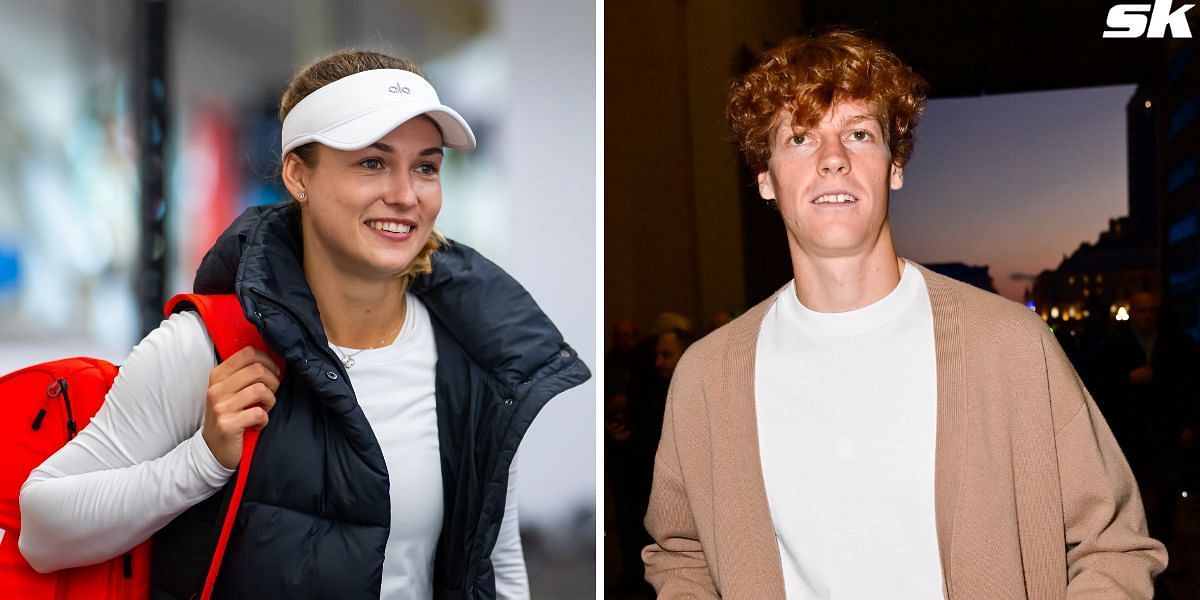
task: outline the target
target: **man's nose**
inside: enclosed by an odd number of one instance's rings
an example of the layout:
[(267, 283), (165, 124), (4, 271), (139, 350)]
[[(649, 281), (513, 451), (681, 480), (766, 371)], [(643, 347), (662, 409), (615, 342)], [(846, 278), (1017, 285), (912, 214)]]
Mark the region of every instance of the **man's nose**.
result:
[(820, 146), (818, 160), (818, 168), (821, 175), (828, 175), (834, 173), (844, 174), (850, 172), (850, 162), (846, 149), (840, 142), (840, 140), (828, 140)]

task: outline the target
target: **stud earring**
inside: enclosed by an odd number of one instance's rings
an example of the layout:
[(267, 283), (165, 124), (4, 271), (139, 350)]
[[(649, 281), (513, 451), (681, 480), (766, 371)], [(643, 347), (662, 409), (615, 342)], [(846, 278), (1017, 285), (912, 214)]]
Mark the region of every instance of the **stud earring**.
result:
[(300, 192), (298, 195), (298, 200), (305, 200), (306, 196), (306, 193), (304, 192)]

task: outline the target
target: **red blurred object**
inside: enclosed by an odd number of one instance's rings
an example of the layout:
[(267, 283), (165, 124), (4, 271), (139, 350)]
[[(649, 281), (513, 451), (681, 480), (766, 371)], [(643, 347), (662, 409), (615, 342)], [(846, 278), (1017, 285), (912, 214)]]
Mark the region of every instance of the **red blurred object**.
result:
[(184, 211), (191, 216), (187, 230), (190, 237), (185, 252), (184, 272), (193, 273), (206, 252), (238, 214), (240, 178), (237, 141), (233, 124), (223, 111), (217, 108), (209, 108), (202, 111), (194, 127), (190, 151), (197, 159), (191, 167), (195, 170), (193, 183), (181, 193), (196, 205)]

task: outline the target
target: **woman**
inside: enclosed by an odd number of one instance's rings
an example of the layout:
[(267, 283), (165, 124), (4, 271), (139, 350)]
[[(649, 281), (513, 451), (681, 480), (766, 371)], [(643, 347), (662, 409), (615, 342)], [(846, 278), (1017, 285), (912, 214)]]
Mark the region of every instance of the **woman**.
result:
[(446, 242), (433, 227), (441, 204), (442, 148), (473, 149), (474, 134), (458, 114), (441, 103), (414, 63), (376, 53), (347, 50), (302, 69), (283, 95), (283, 181), (294, 202), (248, 210), (221, 236), (197, 270), (196, 293), (236, 293), (247, 315), (287, 367), (282, 379), (266, 355), (248, 348), (216, 366), (209, 338), (195, 313), (174, 314), (133, 350), (93, 424), (32, 474), (22, 490), (22, 551), (35, 567), (45, 571), (108, 559), (154, 534), (153, 588), (158, 598), (186, 598), (200, 589), (212, 552), (221, 501), (238, 461), (243, 430), (265, 425), (214, 595), (241, 598), (478, 598), (527, 596), (509, 468), (520, 439), (542, 406), (556, 394), (587, 379), (589, 372), (525, 291), (503, 271), (464, 246)]

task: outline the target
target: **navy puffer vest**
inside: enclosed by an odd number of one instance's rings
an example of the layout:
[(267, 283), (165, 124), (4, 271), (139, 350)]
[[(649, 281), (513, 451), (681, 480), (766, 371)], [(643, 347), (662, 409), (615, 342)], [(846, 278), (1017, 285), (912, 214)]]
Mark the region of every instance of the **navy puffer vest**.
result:
[[(314, 299), (304, 277), (298, 212), (290, 203), (250, 209), (235, 221), (207, 254), (196, 276), (196, 293), (236, 293), (248, 317), (287, 366), (269, 426), (263, 431), (216, 589), (216, 598), (378, 598), (390, 516), (388, 475), (380, 447), (352, 391), (345, 369), (329, 348)], [(494, 598), (494, 576), (490, 560), (504, 510), (508, 471), (517, 446), (538, 412), (552, 397), (588, 379), (589, 371), (524, 289), (498, 267), (462, 244), (451, 243), (433, 255), (434, 273), (416, 278), (411, 289), (430, 310), (437, 346), (436, 399), (443, 484), (444, 520), (435, 563), (435, 598)], [(154, 537), (153, 598), (185, 599), (200, 590), (216, 540), (216, 524), (231, 485), (224, 491), (184, 512)]]

